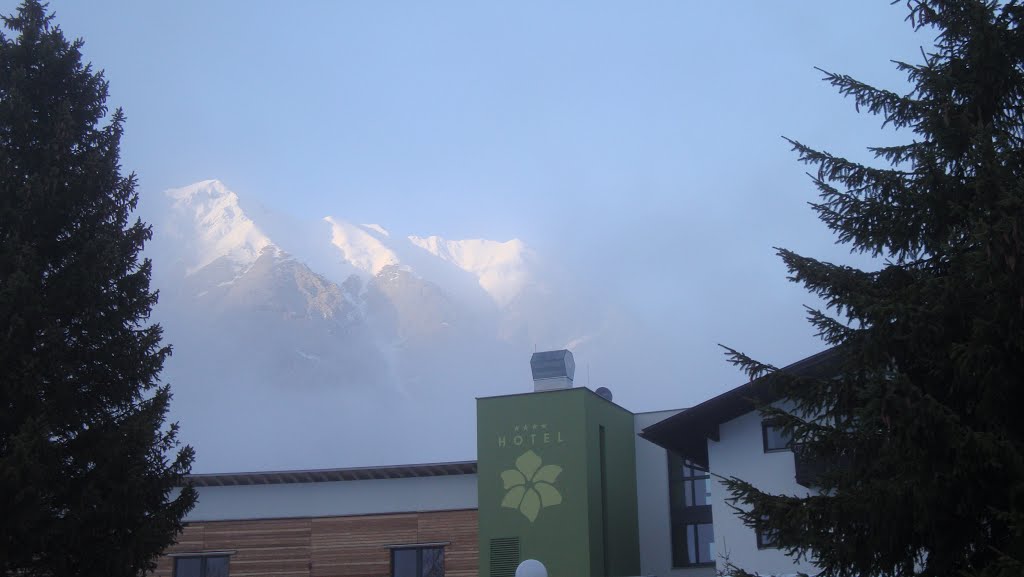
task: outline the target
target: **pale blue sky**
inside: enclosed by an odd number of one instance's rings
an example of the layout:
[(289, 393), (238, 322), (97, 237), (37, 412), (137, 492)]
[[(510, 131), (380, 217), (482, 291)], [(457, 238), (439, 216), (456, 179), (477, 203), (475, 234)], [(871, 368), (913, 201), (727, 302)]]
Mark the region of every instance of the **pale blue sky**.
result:
[[(405, 234), (504, 240), (517, 236), (543, 254), (556, 255), (575, 277), (594, 287), (596, 298), (618, 303), (647, 330), (639, 335), (668, 354), (690, 354), (693, 373), (665, 375), (664, 387), (685, 385), (690, 392), (659, 406), (678, 406), (701, 400), (743, 379), (722, 361), (715, 344), (722, 341), (781, 364), (820, 349), (803, 319), (802, 304), (811, 301), (800, 288), (789, 284), (771, 246), (786, 246), (815, 257), (847, 258), (806, 206), (816, 194), (781, 135), (862, 159), (865, 146), (891, 142), (876, 119), (861, 115), (822, 81), (816, 65), (901, 91), (906, 86), (889, 59), (920, 60), (919, 47), (931, 42), (930, 34), (913, 35), (904, 6), (883, 0), (558, 1), (154, 2), (55, 0), (50, 4), (66, 34), (85, 38), (85, 56), (107, 72), (112, 105), (124, 107), (128, 119), (122, 165), (139, 174), (143, 195), (215, 177), (244, 197), (307, 219), (332, 214), (353, 222), (376, 222)], [(16, 2), (1, 0), (5, 14)]]
[(901, 82), (887, 62), (891, 57), (916, 58), (918, 44), (903, 21), (905, 7), (883, 0), (807, 1), (453, 2), (56, 2), (51, 4), (67, 33), (86, 38), (85, 55), (107, 71), (113, 104), (124, 107), (129, 118), (123, 164), (139, 172), (144, 190), (166, 188), (216, 176), (243, 193), (308, 217), (338, 211), (355, 221), (387, 220), (398, 229), (439, 230), (452, 237), (535, 235), (559, 221), (592, 227), (631, 216), (674, 216), (702, 197), (741, 194), (743, 203), (806, 197), (808, 188), (792, 178), (802, 172), (777, 136), (782, 134), (851, 150), (874, 140), (876, 123), (857, 120), (849, 106), (821, 83), (813, 65), (846, 72), (880, 83)]

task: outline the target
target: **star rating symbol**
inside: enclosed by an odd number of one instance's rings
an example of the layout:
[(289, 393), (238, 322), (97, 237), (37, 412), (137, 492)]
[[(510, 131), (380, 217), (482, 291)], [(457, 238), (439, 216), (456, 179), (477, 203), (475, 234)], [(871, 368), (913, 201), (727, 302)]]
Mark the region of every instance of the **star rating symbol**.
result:
[(514, 425), (514, 432), (522, 432), (535, 431), (539, 429), (543, 430), (547, 430), (547, 424), (537, 424), (532, 424)]

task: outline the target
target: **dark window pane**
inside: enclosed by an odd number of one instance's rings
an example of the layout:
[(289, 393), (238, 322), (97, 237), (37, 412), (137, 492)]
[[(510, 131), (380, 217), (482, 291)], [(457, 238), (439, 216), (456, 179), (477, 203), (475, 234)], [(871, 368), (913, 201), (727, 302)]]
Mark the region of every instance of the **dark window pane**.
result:
[(444, 552), (442, 548), (424, 548), (422, 551), (422, 558), (421, 577), (444, 577)]
[(757, 545), (759, 549), (769, 548), (773, 548), (777, 547), (776, 542), (776, 536), (774, 531), (768, 530), (757, 531)]
[(418, 549), (392, 549), (392, 577), (419, 577), (417, 565)]
[(702, 524), (696, 525), (697, 543), (697, 555), (700, 563), (710, 563), (715, 561), (714, 557), (715, 553), (713, 528), (713, 524)]
[(204, 577), (228, 577), (229, 558), (224, 556), (205, 557), (205, 569), (206, 569)]
[(689, 564), (686, 540), (686, 532), (687, 526), (676, 526), (672, 528), (672, 558), (674, 567), (684, 567)]
[(669, 454), (669, 494), (671, 527), (672, 561), (675, 568), (714, 563), (714, 554), (712, 520), (710, 501), (710, 480), (708, 472), (694, 467), (689, 463), (674, 455)]
[(699, 468), (695, 466), (691, 466), (689, 476), (698, 478), (707, 477), (710, 475), (706, 470)]
[(680, 481), (671, 481), (669, 486), (670, 506), (670, 511), (678, 511), (686, 506), (685, 497), (684, 482)]
[(203, 559), (200, 557), (179, 557), (175, 559), (174, 577), (201, 577), (202, 563)]
[(681, 479), (684, 475), (684, 462), (682, 458), (672, 453), (668, 453), (668, 460), (669, 478), (672, 480)]
[(695, 564), (699, 562), (696, 553), (695, 533), (694, 526), (688, 524), (685, 528), (687, 543), (687, 556), (689, 564)]
[(695, 565), (711, 564), (715, 562), (715, 550), (713, 528), (712, 524), (693, 524), (673, 527), (672, 533), (673, 567), (683, 567)]
[(784, 450), (790, 447), (790, 439), (788, 435), (785, 435), (781, 428), (767, 424), (763, 424), (763, 433), (764, 447), (765, 451)]

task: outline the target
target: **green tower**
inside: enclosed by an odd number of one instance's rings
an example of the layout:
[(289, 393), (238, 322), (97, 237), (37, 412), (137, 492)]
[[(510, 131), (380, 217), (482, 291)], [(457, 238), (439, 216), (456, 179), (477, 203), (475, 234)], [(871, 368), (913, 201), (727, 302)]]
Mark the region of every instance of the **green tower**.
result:
[(569, 350), (536, 353), (531, 360), (536, 392), (477, 399), (480, 577), (513, 577), (516, 566), (524, 559), (537, 559), (546, 565), (550, 577), (612, 577), (637, 575), (640, 569), (638, 537), (633, 414), (585, 388), (572, 388), (573, 360)]

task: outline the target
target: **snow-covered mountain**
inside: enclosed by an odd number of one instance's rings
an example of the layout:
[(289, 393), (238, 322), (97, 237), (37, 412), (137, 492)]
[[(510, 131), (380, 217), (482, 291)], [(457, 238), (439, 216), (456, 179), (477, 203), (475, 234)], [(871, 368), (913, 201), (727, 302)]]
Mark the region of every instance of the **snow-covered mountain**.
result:
[(389, 235), (385, 229), (378, 225), (354, 225), (340, 220), (334, 217), (328, 216), (323, 219), (330, 225), (331, 231), (330, 243), (340, 252), (343, 261), (363, 272), (377, 274), (386, 266), (399, 264), (399, 259), (395, 252), (386, 245), (384, 241), (389, 240)]
[[(356, 224), (335, 216), (297, 225), (261, 207), (246, 211), (244, 199), (217, 180), (208, 180), (168, 191), (142, 215), (154, 225), (154, 238), (146, 250), (154, 262), (154, 286), (162, 291), (155, 315), (176, 350), (163, 375), (176, 386), (176, 414), (187, 433), (216, 428), (196, 438), (229, 440), (216, 422), (227, 411), (249, 436), (270, 420), (293, 422), (300, 407), (308, 413), (328, 412), (318, 420), (332, 420), (353, 407), (384, 407), (412, 426), (427, 418), (424, 407), (455, 407), (477, 396), (522, 389), (530, 381), (527, 360), (538, 341), (552, 347), (582, 339), (592, 327), (571, 323), (566, 306), (543, 277), (544, 264), (521, 240), (447, 239), (437, 236), (403, 235), (377, 224)], [(365, 422), (361, 415), (352, 415), (353, 422)]]
[[(229, 190), (219, 180), (208, 180), (165, 192), (171, 206), (157, 224), (158, 233), (178, 244), (177, 256), (185, 266), (185, 275), (190, 275), (224, 257), (240, 272), (252, 265), (267, 247), (281, 248), (305, 261), (321, 261), (325, 256), (344, 267), (330, 272), (334, 275), (376, 275), (391, 264), (426, 276), (442, 274), (446, 262), (473, 276), (481, 288), (500, 306), (508, 305), (529, 283), (529, 251), (520, 239), (502, 242), (484, 239), (447, 240), (439, 236), (417, 236), (395, 237), (380, 224), (354, 224), (333, 216), (323, 217), (328, 230), (319, 229), (318, 247), (308, 242), (294, 242), (304, 231), (296, 231), (285, 239), (272, 239), (243, 210), (237, 194)], [(346, 278), (334, 278), (342, 283)]]
[(191, 274), (221, 258), (227, 258), (231, 263), (243, 268), (252, 264), (265, 248), (273, 244), (270, 240), (241, 209), (237, 195), (226, 189), (220, 181), (210, 180), (166, 192), (171, 203), (171, 212), (175, 218), (164, 221), (162, 232), (183, 245), (181, 255), (186, 258), (187, 273)]
[(424, 238), (410, 235), (409, 240), (415, 245), (442, 259), (476, 275), (480, 286), (501, 306), (507, 305), (518, 296), (529, 281), (529, 275), (524, 258), (526, 251), (524, 243), (519, 238), (503, 242), (481, 239), (455, 240), (446, 240), (438, 236), (432, 236)]

